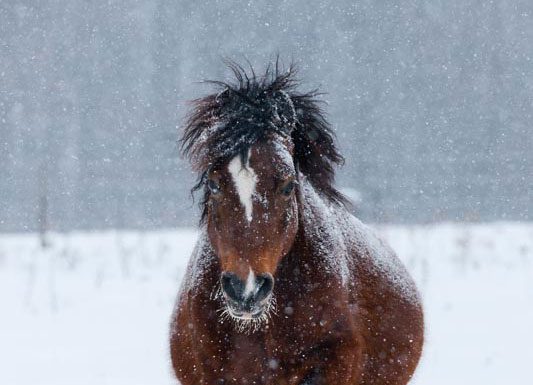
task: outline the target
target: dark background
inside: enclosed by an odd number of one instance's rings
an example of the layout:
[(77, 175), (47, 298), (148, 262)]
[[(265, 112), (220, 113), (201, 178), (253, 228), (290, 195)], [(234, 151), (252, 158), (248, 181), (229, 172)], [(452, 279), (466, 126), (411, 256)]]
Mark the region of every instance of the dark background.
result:
[(194, 224), (198, 217), (188, 193), (195, 177), (179, 155), (176, 142), (188, 99), (210, 92), (209, 87), (196, 82), (207, 78), (229, 80), (229, 73), (220, 60), (226, 56), (244, 64), (247, 57), (260, 71), (278, 52), (286, 63), (293, 60), (299, 65), (305, 91), (318, 86), (328, 93), (323, 97), (347, 162), (338, 175), (338, 185), (360, 191), (359, 215), (367, 221), (419, 223), (448, 220), (461, 221), (530, 220), (532, 201), (533, 140), (532, 129), (533, 93), (533, 1), (414, 0), (406, 1), (220, 1), (140, 0), (136, 1), (38, 0), (32, 1), (0, 1), (0, 232), (47, 229), (146, 228)]

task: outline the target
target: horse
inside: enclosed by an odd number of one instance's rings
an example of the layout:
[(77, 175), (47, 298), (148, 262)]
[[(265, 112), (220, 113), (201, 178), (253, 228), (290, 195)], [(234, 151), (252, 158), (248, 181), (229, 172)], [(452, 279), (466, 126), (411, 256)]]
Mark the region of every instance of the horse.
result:
[(217, 91), (192, 102), (181, 139), (183, 153), (199, 176), (193, 191), (202, 191), (199, 237), (180, 288), (170, 326), (170, 355), (174, 373), (181, 385), (250, 384), (281, 385), (353, 385), (357, 384), (402, 385), (410, 381), (421, 355), (424, 337), (423, 311), (419, 294), (412, 279), (392, 250), (369, 228), (349, 213), (347, 199), (334, 187), (335, 167), (344, 161), (335, 142), (335, 134), (325, 115), (318, 91), (300, 92), (294, 66), (281, 69), (277, 62), (260, 75), (234, 63), (228, 64), (236, 78), (231, 82), (212, 81)]

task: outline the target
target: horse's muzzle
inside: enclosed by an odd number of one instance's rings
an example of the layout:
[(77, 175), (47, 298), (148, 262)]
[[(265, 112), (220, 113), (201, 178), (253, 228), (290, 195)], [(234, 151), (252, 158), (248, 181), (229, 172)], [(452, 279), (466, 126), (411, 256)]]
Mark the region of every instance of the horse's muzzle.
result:
[(221, 276), (221, 288), (231, 314), (236, 317), (241, 318), (257, 318), (261, 316), (270, 299), (274, 285), (274, 280), (271, 274), (267, 273), (250, 277), (245, 282), (235, 274), (230, 272), (223, 272)]

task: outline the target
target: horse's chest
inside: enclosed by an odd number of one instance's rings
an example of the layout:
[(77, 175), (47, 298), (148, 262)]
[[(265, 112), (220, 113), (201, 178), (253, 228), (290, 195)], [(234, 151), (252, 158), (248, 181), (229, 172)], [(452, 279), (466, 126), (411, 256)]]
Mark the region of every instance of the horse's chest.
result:
[(264, 329), (248, 334), (230, 330), (226, 336), (218, 341), (222, 344), (217, 350), (223, 353), (227, 360), (224, 365), (224, 370), (229, 378), (235, 377), (237, 378), (245, 373), (249, 375), (253, 373), (256, 378), (275, 378), (299, 366), (309, 358), (315, 348), (321, 345), (327, 332), (324, 328), (325, 324), (320, 322), (319, 317), (314, 317), (304, 313), (296, 314), (297, 306), (293, 309), (280, 309), (281, 314), (275, 315)]

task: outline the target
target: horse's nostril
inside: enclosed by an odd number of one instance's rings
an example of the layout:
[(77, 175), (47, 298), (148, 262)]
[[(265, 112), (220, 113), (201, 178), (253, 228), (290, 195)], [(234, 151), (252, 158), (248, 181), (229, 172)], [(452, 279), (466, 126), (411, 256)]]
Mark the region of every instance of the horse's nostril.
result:
[(256, 280), (258, 289), (255, 297), (255, 301), (259, 302), (268, 297), (272, 291), (274, 283), (274, 280), (271, 274), (267, 273), (258, 276)]
[(273, 289), (274, 281), (272, 275), (268, 273), (255, 276), (252, 289), (248, 289), (250, 293), (246, 293), (248, 282), (246, 283), (239, 278), (236, 274), (229, 272), (223, 272), (221, 276), (221, 284), (222, 290), (228, 299), (229, 299), (240, 306), (251, 306), (262, 301), (270, 295)]
[(223, 272), (221, 276), (221, 283), (222, 289), (226, 294), (230, 298), (237, 301), (242, 297), (244, 286), (243, 282), (240, 280), (236, 274), (228, 272)]

